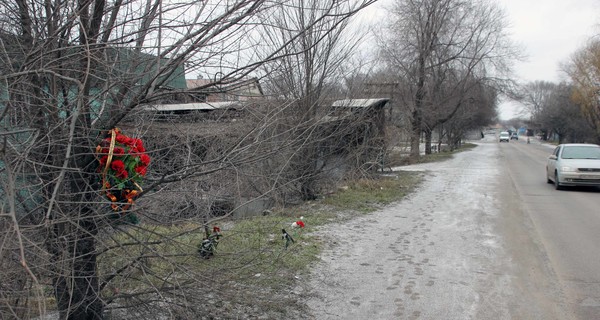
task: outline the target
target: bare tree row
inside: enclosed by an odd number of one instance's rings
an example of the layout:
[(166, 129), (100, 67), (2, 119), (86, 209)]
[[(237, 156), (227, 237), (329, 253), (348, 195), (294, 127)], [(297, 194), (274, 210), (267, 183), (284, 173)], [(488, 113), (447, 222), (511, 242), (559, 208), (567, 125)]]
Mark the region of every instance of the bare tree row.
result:
[(410, 136), (411, 156), (418, 157), (420, 153), (419, 145), (422, 134), (426, 137), (426, 154), (431, 152), (432, 132), (437, 130), (448, 136), (450, 144), (469, 129), (486, 125), (494, 120), (498, 94), (507, 91), (510, 86), (510, 64), (518, 55), (505, 30), (507, 26), (505, 15), (497, 5), (488, 1), (436, 0), (420, 1), (402, 0), (394, 2), (386, 36), (381, 39), (381, 54), (385, 61), (390, 81), (398, 83), (400, 88), (396, 100), (400, 103), (403, 116), (409, 121), (412, 132)]
[[(1, 242), (0, 313), (3, 318), (28, 318), (57, 310), (61, 319), (102, 319), (107, 309), (122, 310), (123, 317), (160, 318), (186, 307), (193, 314), (202, 313), (206, 296), (221, 284), (209, 281), (218, 277), (199, 273), (181, 258), (195, 253), (184, 240), (187, 232), (165, 235), (154, 231), (157, 223), (177, 223), (184, 208), (206, 212), (204, 199), (217, 199), (237, 189), (245, 196), (260, 197), (268, 194), (283, 198), (296, 192), (306, 199), (315, 198), (326, 164), (319, 160), (325, 150), (335, 154), (344, 139), (359, 139), (352, 125), (326, 128), (319, 120), (328, 112), (319, 109), (323, 88), (353, 45), (341, 33), (351, 17), (374, 0), (276, 1), (263, 0), (207, 1), (123, 1), (119, 0), (39, 1), (1, 1), (0, 64), (2, 71), (0, 111)], [(255, 109), (247, 108), (247, 118), (227, 131), (220, 127), (173, 125), (161, 128), (152, 118), (139, 114), (141, 106), (155, 104), (188, 89), (177, 81), (186, 73), (210, 75), (207, 87), (228, 84), (252, 74), (273, 79), (272, 100)], [(113, 220), (110, 200), (104, 197), (95, 149), (110, 128), (125, 127), (129, 135), (143, 139), (152, 160), (138, 205), (131, 208), (144, 222), (137, 226)], [(164, 243), (177, 244), (181, 251), (166, 254), (156, 250)], [(187, 222), (205, 226), (214, 216), (192, 216)]]

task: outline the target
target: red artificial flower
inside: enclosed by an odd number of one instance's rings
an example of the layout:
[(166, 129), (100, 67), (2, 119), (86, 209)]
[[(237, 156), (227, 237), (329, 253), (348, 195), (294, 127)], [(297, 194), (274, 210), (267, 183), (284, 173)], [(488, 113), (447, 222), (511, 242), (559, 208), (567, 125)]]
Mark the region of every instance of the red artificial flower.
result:
[(124, 179), (128, 178), (128, 172), (125, 170), (120, 170), (119, 172), (118, 170), (115, 176), (120, 179)]
[(142, 176), (145, 176), (147, 172), (147, 167), (145, 166), (139, 166), (135, 167), (136, 174), (137, 173)]
[(145, 150), (142, 140), (135, 138), (137, 139), (132, 139), (133, 141), (132, 146), (141, 152), (144, 152)]
[(124, 144), (128, 144), (130, 138), (126, 136), (121, 134), (117, 134), (116, 137), (116, 141), (119, 143)]
[(150, 157), (146, 154), (141, 154), (140, 157), (140, 161), (143, 165), (147, 166), (150, 162)]
[(116, 155), (124, 155), (125, 153), (125, 152), (124, 148), (120, 147), (115, 147), (113, 150), (113, 154)]
[(101, 157), (99, 161), (101, 166), (104, 166), (106, 163), (108, 159), (108, 156), (106, 155), (102, 157)]
[(122, 172), (120, 171), (125, 171), (125, 165), (122, 160), (113, 160), (111, 164), (111, 169), (117, 172), (118, 173)]

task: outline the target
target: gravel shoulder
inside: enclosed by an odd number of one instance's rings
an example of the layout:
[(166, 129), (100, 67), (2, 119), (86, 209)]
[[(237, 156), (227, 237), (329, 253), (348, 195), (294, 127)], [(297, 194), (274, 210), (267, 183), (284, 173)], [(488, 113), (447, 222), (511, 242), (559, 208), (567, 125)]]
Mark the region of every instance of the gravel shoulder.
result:
[(453, 159), (439, 163), (432, 163), (396, 168), (396, 170), (421, 170), (425, 172), (425, 181), (415, 193), (404, 200), (377, 212), (335, 225), (331, 224), (315, 232), (326, 244), (320, 263), (314, 266), (308, 280), (303, 282), (302, 291), (308, 294), (307, 304), (309, 317), (315, 319), (550, 319), (566, 319), (560, 308), (561, 293), (552, 280), (555, 276), (531, 229), (531, 223), (520, 207), (518, 196), (511, 191), (511, 179), (501, 166), (502, 156), (496, 143), (484, 143), (470, 151), (457, 154)]

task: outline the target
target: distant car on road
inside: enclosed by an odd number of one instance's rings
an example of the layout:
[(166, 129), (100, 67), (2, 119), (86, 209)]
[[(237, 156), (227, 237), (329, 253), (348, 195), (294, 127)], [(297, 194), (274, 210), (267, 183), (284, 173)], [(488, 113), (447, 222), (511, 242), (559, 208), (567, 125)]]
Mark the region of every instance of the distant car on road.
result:
[(547, 160), (546, 169), (546, 177), (548, 183), (554, 183), (556, 190), (562, 189), (565, 186), (600, 186), (600, 146), (593, 144), (562, 144), (557, 146)]
[(518, 135), (515, 131), (515, 133), (512, 133), (512, 135), (510, 137), (511, 140), (518, 140)]
[(509, 142), (510, 140), (510, 134), (508, 132), (504, 131), (499, 134), (499, 142), (504, 142), (502, 141)]

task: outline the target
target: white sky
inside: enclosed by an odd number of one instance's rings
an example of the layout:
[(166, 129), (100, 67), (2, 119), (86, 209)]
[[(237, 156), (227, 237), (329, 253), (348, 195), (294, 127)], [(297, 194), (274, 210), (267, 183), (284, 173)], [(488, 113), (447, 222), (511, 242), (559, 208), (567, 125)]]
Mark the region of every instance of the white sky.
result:
[[(508, 32), (515, 43), (523, 49), (522, 54), (526, 56), (526, 61), (516, 63), (514, 69), (516, 80), (522, 83), (538, 80), (559, 82), (565, 77), (560, 71), (560, 63), (566, 62), (573, 53), (584, 45), (587, 40), (592, 36), (600, 33), (600, 0), (496, 0), (496, 2), (506, 13), (509, 26)], [(369, 16), (368, 20), (380, 20), (388, 13), (383, 8), (395, 0), (381, 0), (363, 12), (363, 16)], [(516, 103), (505, 102), (500, 105), (499, 111), (501, 119), (508, 119), (516, 116), (520, 108)]]
[[(512, 36), (512, 39), (524, 49), (527, 60), (516, 64), (514, 70), (518, 80), (524, 82), (539, 80), (558, 82), (566, 78), (560, 71), (560, 63), (565, 63), (575, 51), (582, 47), (589, 38), (600, 33), (600, 0), (500, 0), (500, 5), (506, 12), (510, 26), (509, 32)], [(500, 107), (500, 118), (505, 119), (512, 118), (519, 110), (519, 106), (514, 103), (503, 103)]]

